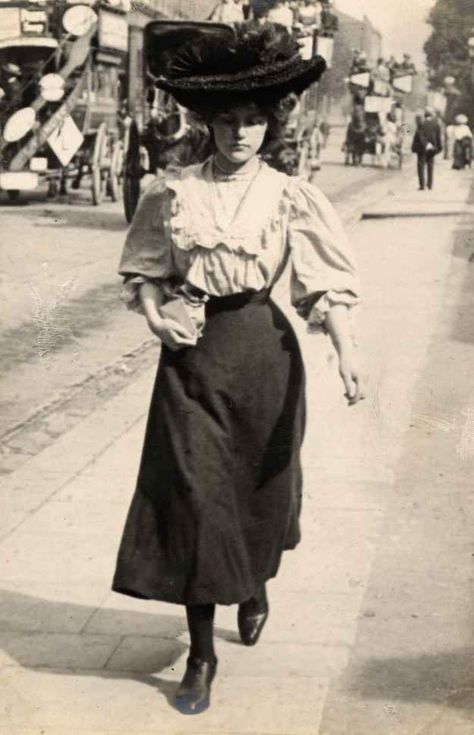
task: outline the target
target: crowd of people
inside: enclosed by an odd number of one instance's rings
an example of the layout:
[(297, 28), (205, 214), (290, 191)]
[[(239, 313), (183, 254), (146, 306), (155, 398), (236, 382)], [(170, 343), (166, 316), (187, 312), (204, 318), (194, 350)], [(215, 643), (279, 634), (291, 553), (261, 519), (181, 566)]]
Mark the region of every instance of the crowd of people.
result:
[(273, 22), (285, 26), (288, 30), (306, 34), (320, 33), (322, 35), (332, 35), (337, 31), (338, 20), (333, 11), (332, 0), (255, 0), (248, 2), (241, 0), (220, 0), (210, 15), (209, 20), (216, 22), (242, 22), (246, 20), (254, 20), (260, 22)]
[(375, 67), (370, 65), (365, 51), (354, 48), (350, 71), (351, 75), (366, 72), (370, 72), (375, 79), (379, 79), (383, 81), (390, 82), (397, 76), (412, 75), (417, 73), (416, 68), (409, 53), (404, 53), (402, 61), (397, 61), (393, 55), (386, 59), (382, 57), (379, 58)]

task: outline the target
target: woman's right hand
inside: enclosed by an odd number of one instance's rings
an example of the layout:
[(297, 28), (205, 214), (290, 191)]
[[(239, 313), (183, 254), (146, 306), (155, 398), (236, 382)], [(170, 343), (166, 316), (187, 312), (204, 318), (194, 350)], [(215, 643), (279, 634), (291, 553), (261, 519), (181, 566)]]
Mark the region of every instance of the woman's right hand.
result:
[(162, 318), (158, 316), (146, 319), (150, 329), (169, 349), (176, 351), (184, 347), (193, 346), (196, 344), (196, 334), (191, 333), (177, 321), (169, 318)]

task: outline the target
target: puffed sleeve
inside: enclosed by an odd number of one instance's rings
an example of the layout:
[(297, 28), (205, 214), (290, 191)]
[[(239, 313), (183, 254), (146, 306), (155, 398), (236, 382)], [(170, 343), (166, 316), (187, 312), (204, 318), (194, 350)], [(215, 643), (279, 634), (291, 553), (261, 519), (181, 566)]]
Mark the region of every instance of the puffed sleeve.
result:
[(315, 186), (305, 181), (300, 181), (294, 191), (288, 229), (288, 233), (292, 267), (291, 288), (292, 302), (300, 316), (307, 320), (309, 331), (319, 331), (323, 329), (326, 313), (333, 305), (344, 304), (350, 309), (360, 302), (360, 284), (354, 254), (338, 215), (323, 193)]
[(126, 238), (119, 265), (119, 274), (124, 277), (124, 286), (121, 297), (129, 309), (142, 313), (142, 309), (138, 296), (138, 288), (139, 284), (150, 281), (157, 283), (173, 275), (173, 266), (170, 241), (166, 234), (165, 223), (169, 215), (170, 199), (171, 195), (166, 186), (164, 177), (153, 181), (141, 197)]

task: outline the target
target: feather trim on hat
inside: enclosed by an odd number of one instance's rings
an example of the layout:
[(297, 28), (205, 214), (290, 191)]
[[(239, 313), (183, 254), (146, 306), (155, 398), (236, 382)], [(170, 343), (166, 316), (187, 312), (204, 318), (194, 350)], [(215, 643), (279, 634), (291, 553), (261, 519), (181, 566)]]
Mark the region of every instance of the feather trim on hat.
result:
[(181, 48), (171, 60), (168, 66), (166, 75), (169, 80), (187, 77), (215, 76), (218, 69), (218, 75), (232, 75), (258, 67), (264, 67), (299, 57), (299, 48), (297, 44), (285, 30), (270, 24), (262, 29), (242, 24), (235, 27), (235, 42), (231, 43), (220, 35), (214, 39), (206, 38), (204, 43), (200, 40), (194, 40)]
[(156, 86), (169, 92), (183, 105), (194, 108), (204, 101), (196, 96), (205, 93), (207, 100), (216, 95), (231, 95), (246, 96), (261, 92), (264, 96), (278, 99), (292, 92), (299, 94), (319, 78), (327, 66), (324, 60), (320, 55), (304, 61), (300, 54), (298, 45), (285, 28), (272, 23), (257, 27), (254, 23), (235, 24), (233, 39), (220, 34), (197, 37), (177, 48), (168, 60), (165, 71), (155, 80)]

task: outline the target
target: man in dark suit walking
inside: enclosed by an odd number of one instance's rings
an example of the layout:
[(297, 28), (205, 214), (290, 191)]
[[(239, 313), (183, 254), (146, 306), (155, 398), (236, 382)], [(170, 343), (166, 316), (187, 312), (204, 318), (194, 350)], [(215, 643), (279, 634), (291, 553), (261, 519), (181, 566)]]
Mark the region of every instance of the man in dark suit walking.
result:
[(435, 155), (439, 153), (442, 149), (441, 130), (439, 123), (435, 120), (431, 110), (426, 110), (423, 120), (418, 123), (412, 145), (412, 151), (417, 154), (418, 167), (419, 189), (424, 191), (425, 187), (425, 170), (426, 172), (426, 182), (429, 190), (433, 188), (433, 174)]

